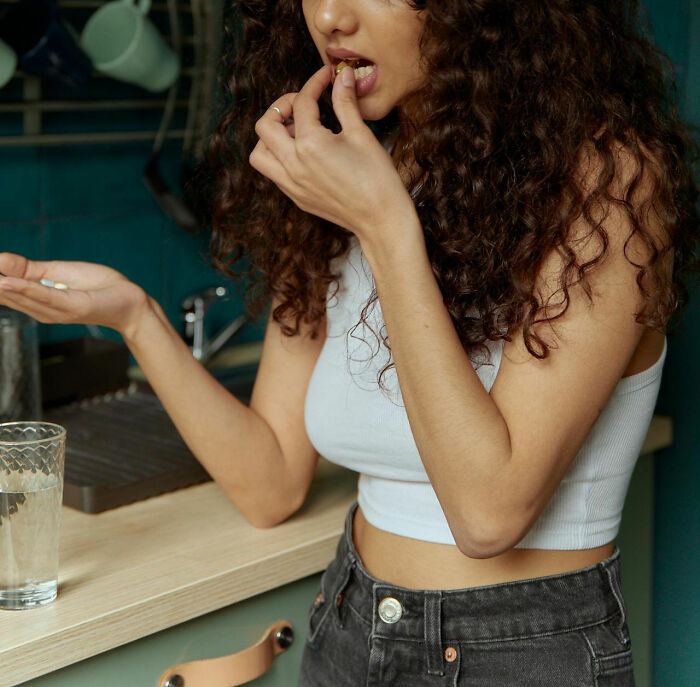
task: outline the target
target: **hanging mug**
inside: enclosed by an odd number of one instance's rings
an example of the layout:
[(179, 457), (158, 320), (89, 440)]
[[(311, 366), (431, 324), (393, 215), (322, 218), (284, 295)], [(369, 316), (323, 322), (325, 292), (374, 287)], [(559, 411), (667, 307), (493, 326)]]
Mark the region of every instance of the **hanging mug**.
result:
[(158, 92), (168, 89), (177, 78), (180, 68), (179, 59), (147, 17), (152, 0), (115, 0), (104, 5), (93, 14), (84, 27), (80, 40), (81, 47), (90, 57), (96, 70), (115, 79), (138, 85), (152, 92)]
[(3, 88), (12, 78), (15, 72), (17, 64), (17, 56), (13, 49), (8, 45), (4, 41), (0, 40), (0, 88)]
[(56, 82), (71, 89), (88, 83), (92, 70), (91, 60), (76, 44), (73, 28), (59, 17), (55, 0), (19, 0), (9, 5), (0, 17), (0, 39), (4, 40), (16, 54), (19, 68), (27, 73)]

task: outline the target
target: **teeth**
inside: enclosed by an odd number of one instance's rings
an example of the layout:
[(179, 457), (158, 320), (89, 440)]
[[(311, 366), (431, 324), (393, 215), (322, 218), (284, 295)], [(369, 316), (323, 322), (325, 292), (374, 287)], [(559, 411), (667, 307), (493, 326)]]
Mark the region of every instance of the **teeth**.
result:
[(360, 79), (364, 78), (375, 71), (376, 67), (375, 65), (370, 65), (368, 66), (362, 67), (354, 69), (356, 79)]
[(345, 67), (353, 67), (356, 77), (357, 78), (363, 78), (375, 70), (376, 66), (373, 64), (363, 67), (355, 67), (359, 62), (359, 58), (346, 58), (337, 65), (335, 71), (337, 76)]

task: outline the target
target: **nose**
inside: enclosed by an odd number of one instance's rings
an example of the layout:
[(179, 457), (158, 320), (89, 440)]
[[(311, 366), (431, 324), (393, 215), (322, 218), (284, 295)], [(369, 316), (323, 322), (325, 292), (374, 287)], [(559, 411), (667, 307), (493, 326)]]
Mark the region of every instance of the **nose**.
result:
[(320, 0), (314, 14), (314, 23), (318, 31), (329, 36), (335, 32), (344, 33), (353, 33), (357, 28), (357, 16), (352, 7), (353, 3), (342, 0)]

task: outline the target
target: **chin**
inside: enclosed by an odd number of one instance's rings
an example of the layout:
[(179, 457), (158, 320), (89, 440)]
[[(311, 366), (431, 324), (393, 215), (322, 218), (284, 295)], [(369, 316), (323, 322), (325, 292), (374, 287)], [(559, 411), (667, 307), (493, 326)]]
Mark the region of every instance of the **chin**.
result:
[(364, 121), (378, 121), (384, 118), (395, 108), (395, 103), (385, 104), (371, 101), (371, 95), (358, 99), (358, 107)]

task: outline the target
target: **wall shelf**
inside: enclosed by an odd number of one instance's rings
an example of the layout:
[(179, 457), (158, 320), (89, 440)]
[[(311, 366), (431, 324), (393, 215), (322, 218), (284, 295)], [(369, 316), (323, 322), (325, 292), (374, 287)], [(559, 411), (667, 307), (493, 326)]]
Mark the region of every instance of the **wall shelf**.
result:
[[(178, 1), (153, 2), (149, 18), (180, 58), (181, 70), (177, 80), (167, 92), (156, 93), (114, 80), (94, 70), (87, 85), (69, 91), (19, 70), (0, 92), (0, 148), (23, 146), (50, 146), (113, 143), (154, 140), (157, 146), (167, 139), (182, 140), (184, 148), (198, 158), (209, 132), (214, 99), (215, 73), (220, 48), (223, 5), (220, 1), (200, 0)], [(93, 12), (105, 4), (106, 0), (56, 0), (62, 18), (79, 31)], [(5, 10), (15, 0), (0, 0), (0, 18)]]

